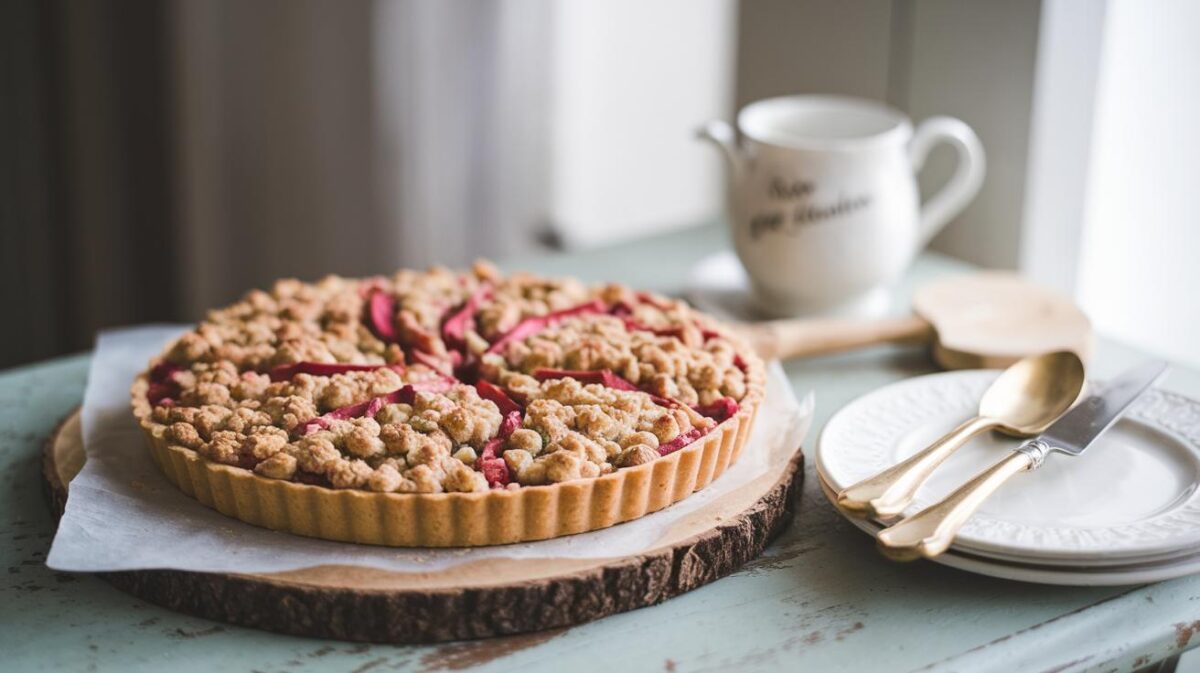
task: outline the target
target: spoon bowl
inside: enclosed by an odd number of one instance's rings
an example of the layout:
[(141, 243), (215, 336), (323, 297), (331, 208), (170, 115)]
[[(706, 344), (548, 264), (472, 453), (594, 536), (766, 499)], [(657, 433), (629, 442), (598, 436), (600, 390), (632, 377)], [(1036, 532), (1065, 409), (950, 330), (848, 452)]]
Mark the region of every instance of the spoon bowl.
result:
[(1079, 357), (1072, 352), (1062, 351), (1024, 358), (1005, 370), (989, 387), (980, 401), (979, 416), (996, 420), (995, 430), (1019, 437), (1036, 435), (1044, 430), (1055, 420), (1069, 409), (1082, 393), (1085, 377), (1085, 369)]

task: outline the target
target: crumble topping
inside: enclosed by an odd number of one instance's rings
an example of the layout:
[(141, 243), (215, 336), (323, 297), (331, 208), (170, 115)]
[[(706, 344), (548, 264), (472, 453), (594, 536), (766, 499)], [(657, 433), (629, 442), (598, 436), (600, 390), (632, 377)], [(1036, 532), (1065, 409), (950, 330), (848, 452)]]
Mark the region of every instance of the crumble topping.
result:
[(482, 261), (465, 274), (441, 268), (359, 280), (330, 276), (312, 284), (283, 279), (268, 291), (252, 290), (240, 302), (212, 312), (193, 330), (182, 336), (149, 372), (150, 421), (163, 426), (164, 438), (209, 460), (252, 470), (262, 477), (344, 488), (403, 493), (467, 492), (548, 484), (594, 477), (657, 460), (702, 437), (735, 413), (746, 394), (748, 358), (717, 324), (681, 303), (616, 285), (589, 287), (573, 279), (550, 279), (519, 273), (505, 277)]

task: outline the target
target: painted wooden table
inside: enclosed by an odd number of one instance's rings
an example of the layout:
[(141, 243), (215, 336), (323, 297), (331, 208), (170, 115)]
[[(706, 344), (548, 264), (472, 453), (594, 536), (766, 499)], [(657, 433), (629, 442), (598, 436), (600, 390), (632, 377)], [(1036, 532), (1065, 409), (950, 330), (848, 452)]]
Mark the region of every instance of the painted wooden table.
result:
[[(54, 527), (39, 485), (40, 446), (59, 418), (80, 402), (89, 358), (81, 354), (0, 373), (0, 568), (0, 671), (65, 670), (208, 672), (213, 671), (453, 671), (477, 665), (486, 670), (654, 671), (799, 670), (823, 671), (1129, 671), (1200, 644), (1200, 576), (1146, 586), (1098, 588), (1049, 587), (980, 577), (928, 563), (892, 564), (875, 553), (871, 540), (840, 518), (821, 497), (810, 462), (797, 521), (762, 557), (732, 576), (666, 603), (566, 630), (493, 640), (420, 647), (353, 644), (284, 637), (179, 615), (126, 596), (95, 577), (52, 572), (43, 565)], [(593, 280), (616, 279), (670, 293), (682, 292), (689, 268), (701, 257), (726, 245), (722, 232), (709, 228), (655, 238), (636, 250), (631, 245), (581, 254), (511, 260), (506, 266), (577, 275)], [(791, 363), (785, 369), (797, 390), (817, 392), (817, 420), (807, 448), (828, 417), (846, 402), (881, 385), (932, 370), (921, 351), (884, 348), (867, 352)], [(1135, 351), (1101, 339), (1093, 373), (1105, 377), (1140, 359)], [(924, 255), (898, 292), (905, 297), (914, 283), (968, 268), (944, 257)], [(1165, 387), (1200, 397), (1200, 373), (1176, 367)]]

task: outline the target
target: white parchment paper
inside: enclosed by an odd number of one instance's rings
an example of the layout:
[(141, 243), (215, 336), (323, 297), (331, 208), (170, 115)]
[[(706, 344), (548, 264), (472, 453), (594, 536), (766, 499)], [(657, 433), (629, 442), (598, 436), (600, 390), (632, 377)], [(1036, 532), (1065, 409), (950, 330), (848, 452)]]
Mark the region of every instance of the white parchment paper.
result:
[(430, 571), (487, 558), (604, 558), (631, 555), (651, 548), (673, 522), (762, 475), (767, 467), (766, 455), (783, 445), (797, 447), (810, 427), (813, 405), (811, 392), (799, 403), (777, 362), (769, 367), (767, 394), (752, 436), (737, 463), (708, 487), (677, 504), (637, 520), (598, 531), (544, 541), (482, 548), (404, 549), (323, 541), (259, 528), (222, 515), (178, 491), (156, 468), (130, 411), (128, 390), (136, 374), (185, 327), (151, 326), (104, 332), (99, 336), (85, 394), (81, 420), (87, 457), (83, 470), (70, 485), (70, 495), (46, 564), (55, 570), (88, 572), (159, 568), (212, 572), (276, 572), (330, 564), (367, 566), (396, 571)]

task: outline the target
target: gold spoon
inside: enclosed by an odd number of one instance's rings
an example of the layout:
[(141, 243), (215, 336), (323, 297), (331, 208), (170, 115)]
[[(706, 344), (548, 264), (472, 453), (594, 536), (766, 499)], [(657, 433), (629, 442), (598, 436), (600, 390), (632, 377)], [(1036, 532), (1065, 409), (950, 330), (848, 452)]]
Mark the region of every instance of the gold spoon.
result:
[(848, 513), (858, 516), (886, 519), (898, 515), (908, 506), (919, 487), (939, 465), (968, 440), (987, 429), (993, 429), (1017, 437), (1028, 437), (1038, 434), (1069, 409), (1082, 392), (1085, 378), (1084, 365), (1075, 353), (1066, 350), (1021, 359), (1003, 372), (991, 385), (981, 399), (978, 415), (955, 428), (928, 447), (894, 466), (842, 490), (837, 496), (837, 505)]

